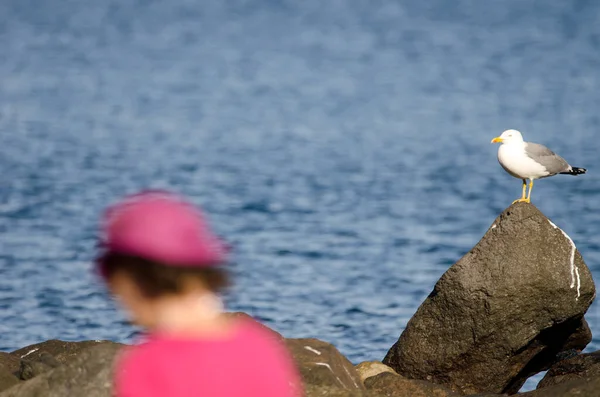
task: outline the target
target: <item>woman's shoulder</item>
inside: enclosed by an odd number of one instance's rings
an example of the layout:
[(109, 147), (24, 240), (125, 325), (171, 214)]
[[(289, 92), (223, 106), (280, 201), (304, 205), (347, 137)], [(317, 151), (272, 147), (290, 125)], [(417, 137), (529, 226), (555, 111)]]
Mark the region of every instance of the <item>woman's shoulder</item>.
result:
[(239, 324), (241, 331), (238, 338), (238, 343), (242, 345), (244, 350), (257, 352), (257, 356), (265, 360), (286, 361), (290, 360), (291, 356), (286, 346), (285, 340), (282, 335), (255, 320), (249, 319), (245, 319)]
[(212, 333), (208, 335), (173, 335), (161, 333), (149, 334), (132, 346), (128, 346), (122, 351), (121, 358), (124, 363), (152, 361), (165, 355), (175, 354), (187, 351), (191, 352), (197, 349), (208, 350), (226, 350), (230, 348), (239, 348), (244, 346), (244, 350), (260, 350), (264, 352), (284, 349), (285, 341), (282, 335), (249, 316), (227, 316), (227, 324), (219, 334)]
[(154, 348), (154, 344), (146, 340), (144, 340), (135, 344), (126, 346), (121, 350), (118, 356), (118, 361), (121, 366), (136, 366), (138, 362), (142, 363), (152, 356)]

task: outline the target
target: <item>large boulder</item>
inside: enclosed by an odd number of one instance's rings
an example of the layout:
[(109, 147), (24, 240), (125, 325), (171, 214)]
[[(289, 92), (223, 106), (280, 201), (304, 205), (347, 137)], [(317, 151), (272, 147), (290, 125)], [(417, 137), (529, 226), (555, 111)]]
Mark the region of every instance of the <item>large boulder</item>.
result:
[(590, 378), (600, 378), (600, 351), (591, 353), (578, 355), (561, 361), (553, 365), (536, 387), (540, 389), (575, 380), (580, 380)]
[(583, 316), (595, 297), (595, 289), (591, 274), (571, 239), (531, 204), (517, 203), (503, 211), (476, 246), (447, 271), (436, 284), (434, 289), (409, 322), (396, 344), (390, 349), (383, 362), (408, 378), (425, 380), (444, 385), (465, 394), (482, 393), (516, 393), (528, 377), (549, 367), (559, 355), (570, 349), (581, 350), (591, 340), (583, 321)]
[(74, 396), (97, 397), (111, 397), (112, 391), (112, 369), (115, 356), (122, 345), (114, 343), (103, 343), (80, 352), (72, 361), (27, 381), (16, 385), (0, 393), (0, 397), (57, 397)]
[(303, 383), (308, 385), (323, 386), (327, 386), (349, 390), (364, 390), (364, 386), (361, 381), (360, 377), (351, 362), (338, 351), (332, 344), (316, 339), (287, 339), (286, 344), (294, 358), (302, 376)]
[(461, 395), (454, 392), (448, 388), (443, 386), (420, 380), (411, 380), (399, 375), (388, 372), (385, 372), (373, 377), (369, 377), (365, 382), (367, 389), (386, 395), (397, 397), (457, 397)]

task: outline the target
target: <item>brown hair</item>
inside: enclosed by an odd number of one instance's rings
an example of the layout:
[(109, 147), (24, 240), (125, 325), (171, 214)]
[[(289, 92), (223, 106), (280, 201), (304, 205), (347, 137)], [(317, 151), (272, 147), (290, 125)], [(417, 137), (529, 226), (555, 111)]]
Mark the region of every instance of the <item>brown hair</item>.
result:
[(155, 298), (165, 295), (183, 293), (187, 281), (197, 281), (210, 291), (215, 293), (219, 293), (230, 285), (228, 272), (221, 265), (205, 266), (178, 266), (160, 263), (140, 257), (111, 252), (107, 252), (97, 260), (101, 274), (109, 282), (116, 273), (123, 273), (132, 278), (138, 286), (143, 295), (149, 298)]

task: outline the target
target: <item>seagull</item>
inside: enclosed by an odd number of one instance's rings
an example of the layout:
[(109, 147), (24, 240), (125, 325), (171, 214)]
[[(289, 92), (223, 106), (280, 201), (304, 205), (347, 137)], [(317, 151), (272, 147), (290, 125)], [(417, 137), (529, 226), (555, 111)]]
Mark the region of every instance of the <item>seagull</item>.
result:
[[(512, 176), (523, 180), (522, 197), (512, 203), (519, 202), (531, 203), (531, 191), (533, 187), (534, 180), (552, 176), (559, 174), (578, 175), (586, 173), (586, 169), (572, 166), (567, 163), (564, 159), (543, 145), (529, 142), (525, 142), (520, 132), (513, 129), (505, 130), (500, 136), (492, 139), (491, 143), (501, 143), (498, 152), (498, 160), (503, 169)], [(529, 179), (529, 191), (526, 196), (527, 186), (527, 179)]]

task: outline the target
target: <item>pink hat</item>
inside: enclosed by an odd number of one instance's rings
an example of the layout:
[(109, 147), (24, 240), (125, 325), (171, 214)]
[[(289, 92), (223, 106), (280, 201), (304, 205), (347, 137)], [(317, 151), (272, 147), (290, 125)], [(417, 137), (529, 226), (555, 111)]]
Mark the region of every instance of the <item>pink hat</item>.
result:
[(182, 198), (169, 192), (160, 190), (149, 190), (128, 196), (120, 202), (108, 208), (104, 216), (102, 247), (108, 251), (141, 257), (174, 266), (212, 266), (224, 263), (227, 258), (225, 246), (211, 231), (201, 212)]

